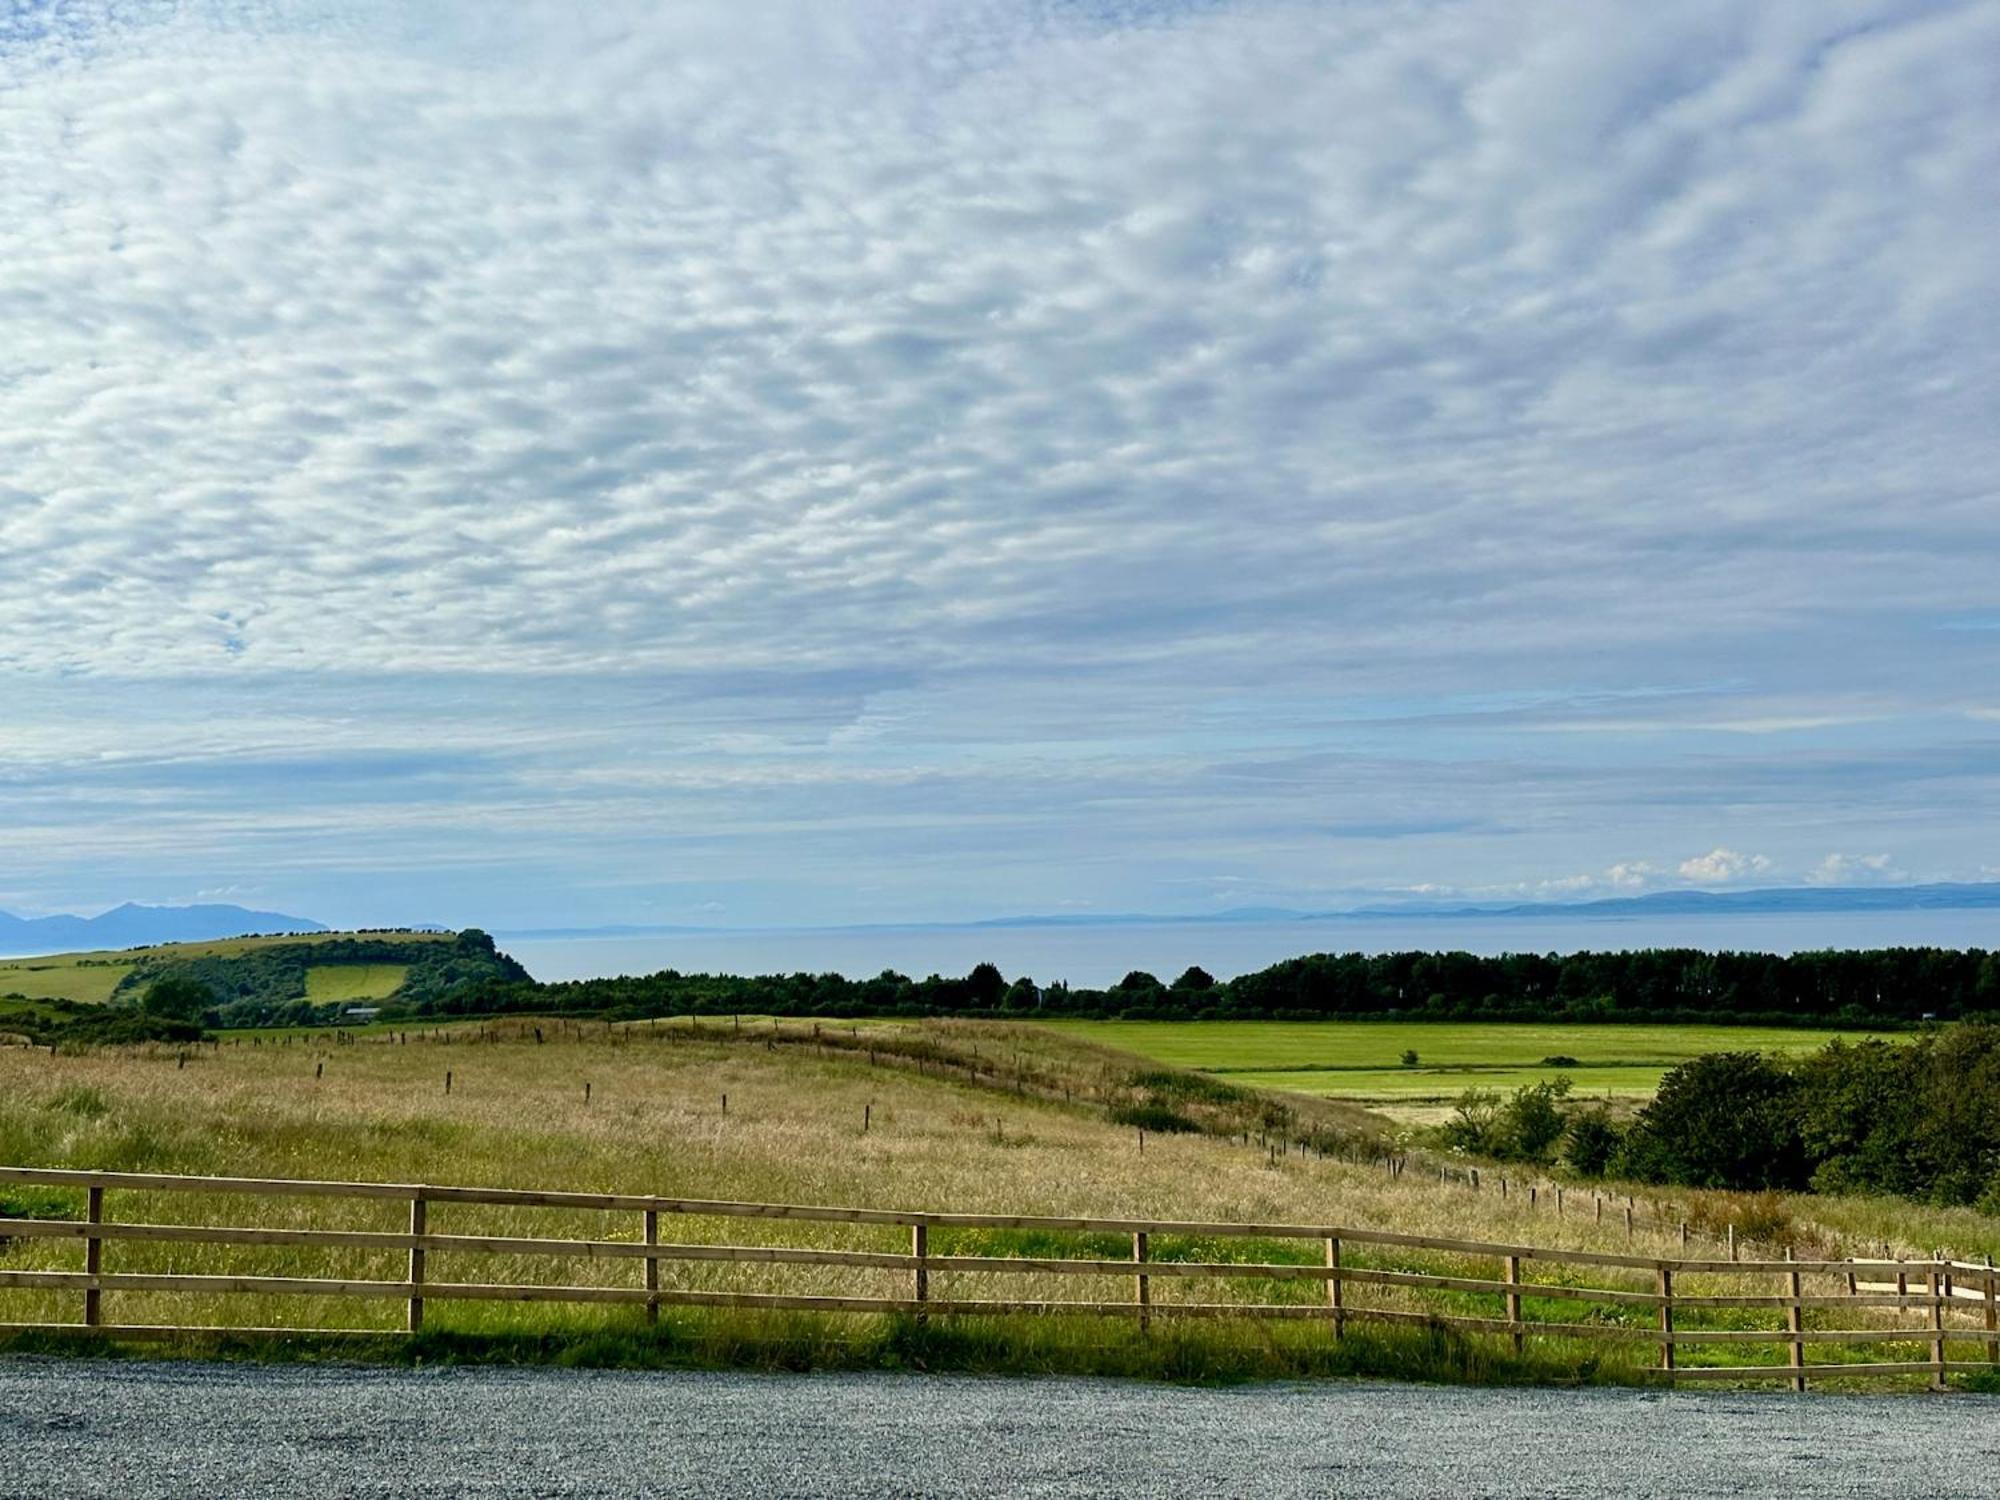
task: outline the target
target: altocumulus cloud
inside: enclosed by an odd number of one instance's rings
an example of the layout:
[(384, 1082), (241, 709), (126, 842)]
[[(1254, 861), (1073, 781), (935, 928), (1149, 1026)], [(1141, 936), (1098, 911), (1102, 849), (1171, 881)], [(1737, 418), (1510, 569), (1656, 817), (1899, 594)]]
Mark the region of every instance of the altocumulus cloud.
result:
[(16, 3), (0, 11), (0, 812), (15, 853), (0, 896), (33, 905), (251, 883), (338, 918), (668, 916), (718, 901), (745, 919), (980, 913), (1032, 904), (1299, 900), (1420, 883), (1526, 888), (1581, 867), (1624, 889), (1755, 847), (1773, 874), (1823, 872), (1828, 848), (1892, 848), (1895, 870), (1955, 874), (1997, 806), (1989, 694), (2000, 638), (1951, 623), (1994, 615), (1999, 134), (2000, 5), (1686, 3), (1670, 7), (889, 0), (477, 5)]

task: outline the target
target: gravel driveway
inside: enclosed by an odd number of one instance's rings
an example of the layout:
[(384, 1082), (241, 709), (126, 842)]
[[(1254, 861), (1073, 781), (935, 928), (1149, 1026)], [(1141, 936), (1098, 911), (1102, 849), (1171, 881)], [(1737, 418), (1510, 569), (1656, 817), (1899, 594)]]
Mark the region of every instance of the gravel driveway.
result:
[(1408, 1497), (1863, 1496), (1981, 1497), (2000, 1492), (2000, 1400), (1986, 1397), (1865, 1397), (1466, 1389), (1359, 1383), (1196, 1390), (1114, 1382), (879, 1375), (797, 1376), (494, 1369), (405, 1370), (17, 1359), (0, 1361), (0, 1497), (58, 1497), (413, 1496), (824, 1495), (945, 1496), (1208, 1495)]

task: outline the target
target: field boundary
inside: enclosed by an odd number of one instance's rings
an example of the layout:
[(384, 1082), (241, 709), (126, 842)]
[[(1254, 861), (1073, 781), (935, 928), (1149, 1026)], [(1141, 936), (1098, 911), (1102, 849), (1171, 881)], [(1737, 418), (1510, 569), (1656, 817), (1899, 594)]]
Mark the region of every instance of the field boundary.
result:
[[(1657, 1376), (1668, 1382), (1777, 1379), (1803, 1392), (1812, 1379), (1919, 1375), (1944, 1390), (1949, 1374), (2000, 1371), (2000, 1273), (1992, 1266), (1949, 1260), (1761, 1260), (1674, 1258), (1445, 1238), (1354, 1226), (971, 1213), (693, 1199), (642, 1194), (210, 1176), (0, 1166), (0, 1182), (82, 1192), (82, 1218), (0, 1218), (0, 1238), (80, 1242), (81, 1270), (0, 1270), (0, 1289), (79, 1292), (81, 1321), (0, 1323), (0, 1331), (98, 1334), (111, 1337), (386, 1335), (421, 1332), (429, 1302), (506, 1301), (635, 1306), (654, 1324), (663, 1306), (720, 1307), (935, 1318), (1064, 1315), (1134, 1319), (1143, 1331), (1157, 1319), (1224, 1318), (1322, 1322), (1337, 1340), (1351, 1323), (1403, 1324), (1506, 1337), (1518, 1354), (1528, 1339), (1613, 1339), (1658, 1348)], [(105, 1297), (128, 1293), (361, 1298), (402, 1304), (401, 1328), (243, 1328), (118, 1322), (106, 1316)], [(128, 1221), (107, 1213), (107, 1194), (137, 1192), (407, 1203), (407, 1231)], [(405, 1255), (401, 1277), (377, 1279), (109, 1270), (105, 1252), (119, 1243), (316, 1247)], [(679, 1289), (660, 1284), (663, 1265), (699, 1262), (899, 1273), (909, 1278), (902, 1296)], [(663, 1241), (662, 1221), (679, 1217), (840, 1224), (908, 1231), (908, 1251)], [(447, 1204), (593, 1211), (632, 1216), (630, 1238), (571, 1238), (434, 1232), (430, 1209)], [(636, 1285), (441, 1280), (430, 1275), (429, 1256), (442, 1253), (637, 1262)], [(933, 1231), (998, 1230), (1129, 1236), (1130, 1258), (938, 1254), (929, 1247)], [(1118, 1299), (934, 1296), (932, 1278), (991, 1274), (1111, 1279), (1122, 1286)], [(1157, 1258), (1160, 1240), (1319, 1242), (1314, 1263)], [(1495, 1300), (1499, 1316), (1376, 1305), (1353, 1294), (1416, 1291)], [(1680, 1352), (1708, 1346), (1776, 1348), (1783, 1363), (1684, 1365)], [(1255, 1280), (1266, 1300), (1156, 1297), (1171, 1285)], [(1298, 1282), (1323, 1284), (1323, 1301), (1269, 1301), (1274, 1288)], [(1539, 1279), (1525, 1274), (1531, 1266), (1583, 1269), (1594, 1281)], [(1916, 1346), (1924, 1357), (1867, 1360), (1865, 1353), (1876, 1344)], [(1783, 1319), (1781, 1327), (1697, 1326), (1759, 1313)], [(1495, 1275), (1421, 1261), (1422, 1254), (1493, 1264)], [(1379, 1262), (1386, 1252), (1415, 1252), (1405, 1265), (1358, 1263), (1348, 1252), (1360, 1247)], [(1529, 1303), (1573, 1309), (1574, 1321), (1528, 1315)], [(1831, 1348), (1861, 1357), (1809, 1360), (1807, 1351)], [(1807, 1326), (1838, 1311), (1837, 1327)]]

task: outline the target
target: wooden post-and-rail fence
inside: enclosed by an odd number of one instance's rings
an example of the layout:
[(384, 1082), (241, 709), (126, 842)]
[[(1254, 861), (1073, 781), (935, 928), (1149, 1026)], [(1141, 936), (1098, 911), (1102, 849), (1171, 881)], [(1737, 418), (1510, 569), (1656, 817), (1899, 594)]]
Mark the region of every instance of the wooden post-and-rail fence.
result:
[[(224, 1327), (121, 1322), (107, 1315), (106, 1298), (129, 1294), (264, 1295), (373, 1299), (404, 1304), (403, 1329), (420, 1332), (430, 1303), (490, 1301), (631, 1305), (657, 1323), (661, 1306), (735, 1307), (936, 1317), (1046, 1314), (1127, 1317), (1144, 1330), (1165, 1316), (1319, 1321), (1338, 1339), (1355, 1323), (1414, 1325), (1505, 1337), (1518, 1353), (1533, 1339), (1609, 1339), (1656, 1346), (1659, 1377), (1672, 1381), (1778, 1379), (1802, 1391), (1810, 1379), (1920, 1375), (1941, 1389), (1950, 1374), (2000, 1369), (2000, 1276), (1989, 1261), (1677, 1259), (1452, 1239), (1346, 1226), (1052, 1217), (707, 1201), (634, 1194), (239, 1178), (0, 1166), (0, 1183), (81, 1191), (83, 1218), (0, 1218), (0, 1291), (78, 1291), (81, 1322), (0, 1322), (0, 1331), (82, 1331), (130, 1339), (210, 1334), (390, 1334), (396, 1329)], [(108, 1213), (107, 1195), (140, 1193), (407, 1203), (408, 1230), (129, 1222)], [(401, 1280), (107, 1269), (113, 1243), (226, 1247), (279, 1246), (406, 1255)], [(663, 1241), (661, 1219), (676, 1217), (862, 1226), (907, 1231), (908, 1251)], [(662, 1286), (663, 1264), (714, 1263), (908, 1275), (906, 1294), (789, 1292)], [(455, 1205), (633, 1214), (634, 1237), (585, 1239), (437, 1232), (433, 1210)], [(639, 1262), (637, 1284), (559, 1285), (517, 1280), (438, 1280), (430, 1262), (438, 1254)], [(1129, 1236), (1130, 1259), (936, 1254), (932, 1233), (1004, 1230)], [(935, 1295), (934, 1278), (993, 1275), (1125, 1279), (1126, 1296), (1031, 1299)], [(15, 1269), (7, 1265), (7, 1241), (82, 1241), (82, 1269)], [(1687, 1364), (1684, 1353), (1734, 1345), (1745, 1355), (1775, 1348), (1782, 1363)], [(1237, 1240), (1263, 1259), (1175, 1259), (1174, 1239), (1210, 1246)], [(1390, 1306), (1359, 1299), (1360, 1293), (1428, 1296), (1433, 1306)], [(1273, 1260), (1272, 1240), (1315, 1243), (1299, 1260)], [(1876, 1345), (1916, 1346), (1923, 1358), (1868, 1358)], [(1276, 1300), (1288, 1284), (1325, 1285), (1296, 1301)], [(1248, 1281), (1250, 1297), (1233, 1301), (1212, 1288)], [(1204, 1282), (1200, 1297), (1159, 1293)], [(1811, 1360), (1807, 1351), (1827, 1348), (1849, 1357)]]

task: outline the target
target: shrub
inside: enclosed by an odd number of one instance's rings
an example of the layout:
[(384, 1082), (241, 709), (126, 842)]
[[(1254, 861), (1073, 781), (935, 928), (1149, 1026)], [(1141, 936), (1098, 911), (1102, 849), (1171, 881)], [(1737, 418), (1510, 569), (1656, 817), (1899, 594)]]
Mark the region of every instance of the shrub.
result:
[(1755, 1193), (1716, 1192), (1690, 1194), (1685, 1215), (1690, 1229), (1698, 1234), (1720, 1239), (1732, 1226), (1738, 1238), (1773, 1244), (1787, 1243), (1793, 1239), (1795, 1228), (1792, 1216), (1779, 1192), (1764, 1191)]
[(1664, 1075), (1657, 1095), (1638, 1114), (1617, 1159), (1616, 1169), (1625, 1175), (1685, 1186), (1748, 1189), (1804, 1187), (1808, 1165), (1797, 1122), (1798, 1081), (1786, 1068), (1755, 1052), (1710, 1053), (1677, 1066)]
[(1448, 1145), (1471, 1154), (1496, 1155), (1501, 1098), (1497, 1091), (1473, 1088), (1461, 1094), (1456, 1102), (1453, 1115), (1442, 1128), (1443, 1137)]
[(1548, 1160), (1564, 1134), (1567, 1123), (1562, 1107), (1572, 1085), (1566, 1076), (1519, 1087), (1502, 1111), (1500, 1123), (1502, 1155), (1518, 1160), (1539, 1162)]
[(1586, 1177), (1602, 1177), (1607, 1173), (1622, 1143), (1623, 1133), (1613, 1121), (1606, 1105), (1598, 1103), (1571, 1112), (1564, 1139), (1563, 1159), (1573, 1170)]
[(1215, 1104), (1231, 1104), (1248, 1101), (1251, 1096), (1245, 1089), (1199, 1072), (1158, 1068), (1137, 1070), (1128, 1075), (1127, 1085), (1156, 1097), (1185, 1102), (1203, 1102)]
[(1199, 1133), (1203, 1127), (1189, 1117), (1165, 1105), (1144, 1103), (1114, 1105), (1109, 1112), (1110, 1122), (1158, 1133)]
[(1416, 1067), (1419, 1062), (1419, 1053), (1414, 1049), (1405, 1049), (1400, 1056), (1401, 1065), (1407, 1067)]

